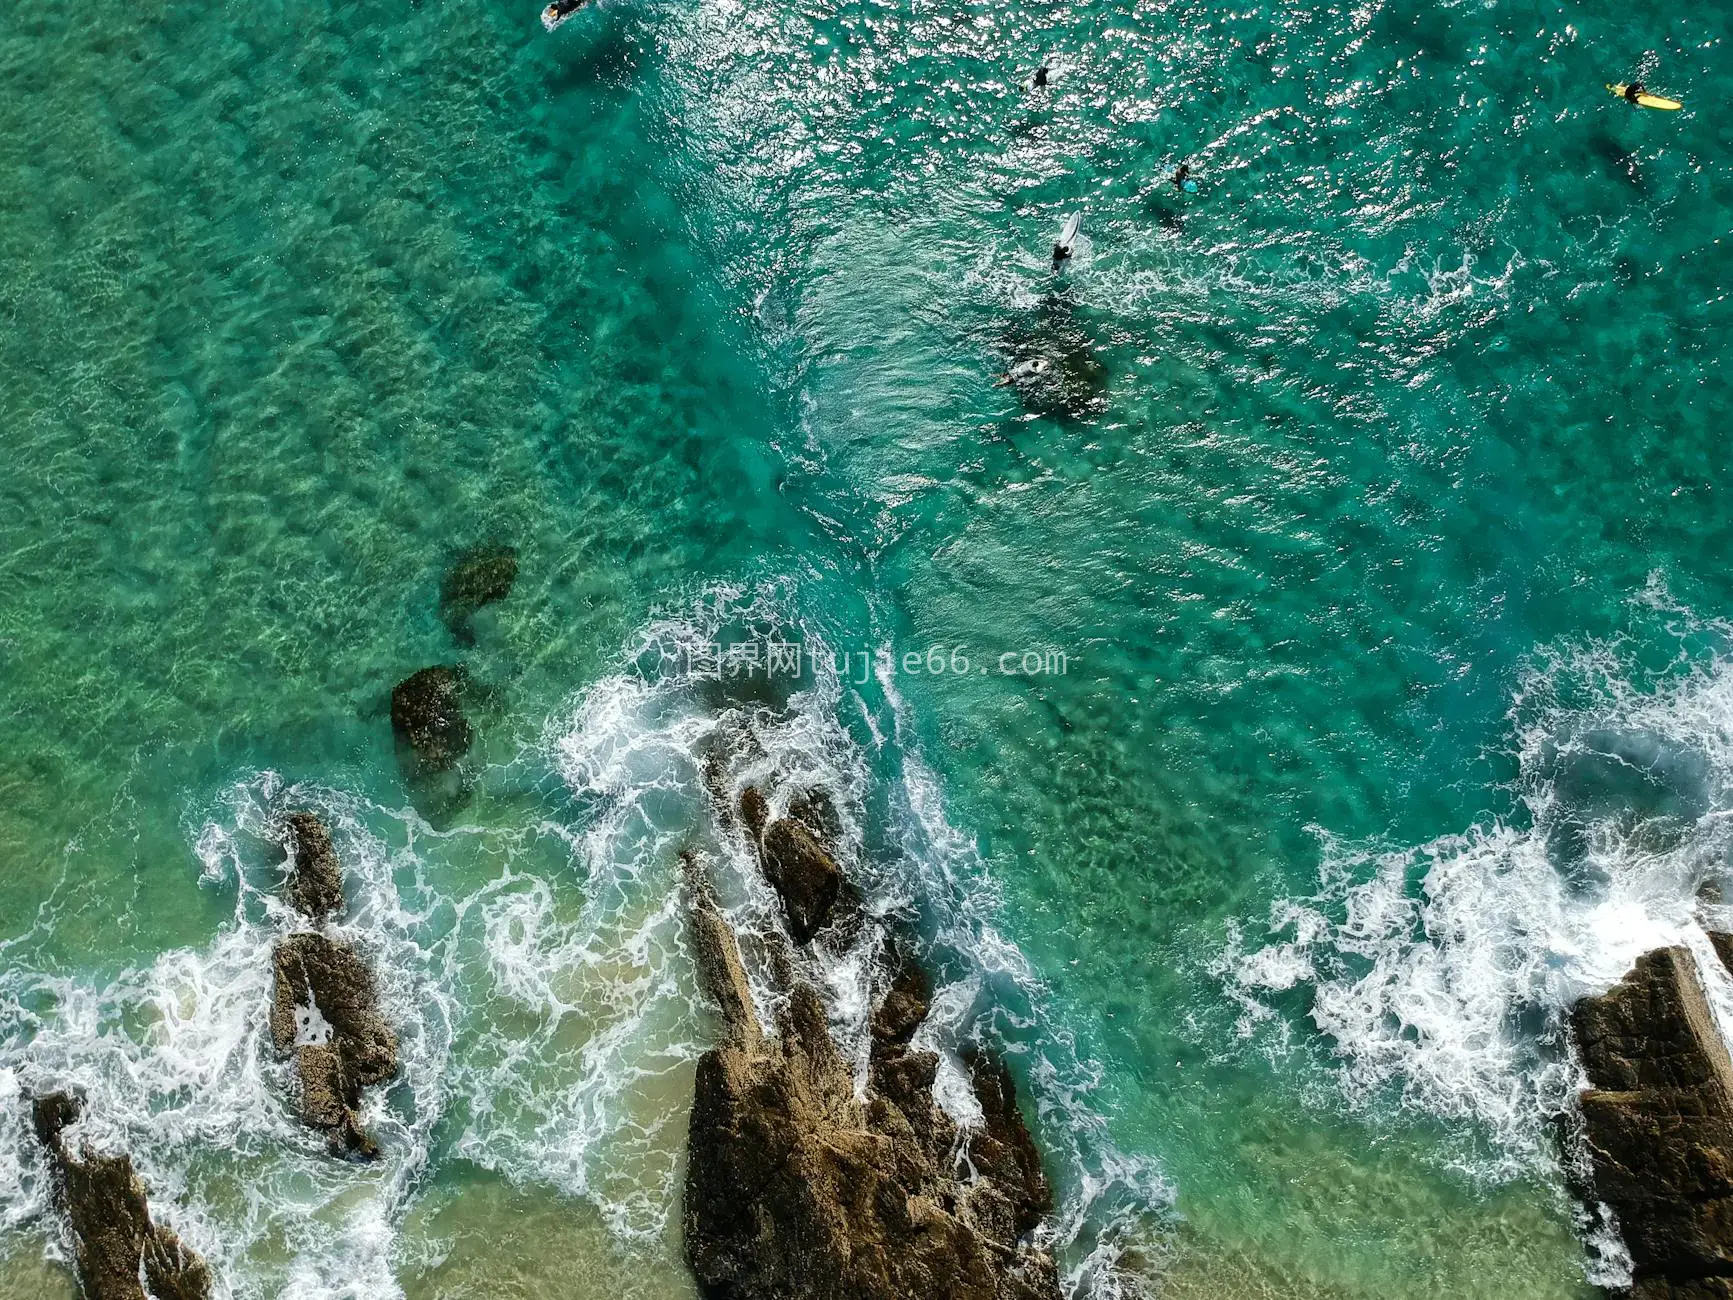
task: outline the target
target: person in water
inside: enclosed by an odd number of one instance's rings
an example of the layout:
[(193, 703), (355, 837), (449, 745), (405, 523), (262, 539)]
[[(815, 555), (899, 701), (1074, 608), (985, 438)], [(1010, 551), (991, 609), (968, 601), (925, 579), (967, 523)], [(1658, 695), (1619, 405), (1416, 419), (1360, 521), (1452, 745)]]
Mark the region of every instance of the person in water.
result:
[(1175, 188), (1183, 191), (1186, 187), (1190, 172), (1189, 164), (1182, 163), (1172, 177), (1172, 183)]
[(1644, 92), (1644, 85), (1639, 81), (1628, 84), (1625, 88), (1623, 96), (1627, 101), (1634, 104), (1638, 102), (1639, 98)]
[(1073, 255), (1070, 246), (1056, 241), (1053, 247), (1052, 260), (1055, 268)]
[(549, 4), (546, 11), (551, 18), (562, 19), (577, 11), (587, 0), (553, 0), (553, 3)]
[(1044, 61), (1035, 71), (1032, 84), (1034, 88), (1046, 88), (1049, 84), (1050, 64)]

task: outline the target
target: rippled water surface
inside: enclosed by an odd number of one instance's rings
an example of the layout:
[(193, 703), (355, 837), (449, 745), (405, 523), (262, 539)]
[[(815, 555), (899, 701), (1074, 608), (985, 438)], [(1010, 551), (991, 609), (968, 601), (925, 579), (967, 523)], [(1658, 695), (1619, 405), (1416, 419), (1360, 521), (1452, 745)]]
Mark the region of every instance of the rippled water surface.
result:
[[(1716, 15), (1638, 6), (804, 3), (601, 0), (550, 37), (522, 1), (146, 0), (102, 12), (17, 0), (0, 12), (0, 677), (7, 721), (0, 785), (0, 1296), (70, 1295), (21, 1108), (30, 1089), (73, 1083), (93, 1099), (92, 1135), (132, 1149), (161, 1213), (205, 1251), (234, 1297), (690, 1296), (676, 1238), (686, 1101), (709, 1025), (691, 990), (674, 854), (705, 848), (742, 927), (774, 925), (773, 907), (706, 802), (699, 754), (731, 725), (757, 728), (760, 776), (834, 792), (850, 869), (919, 934), (942, 984), (940, 1046), (987, 1040), (1009, 1051), (1060, 1195), (1050, 1231), (1078, 1296), (1579, 1297), (1618, 1264), (1565, 1196), (1549, 1119), (1575, 1091), (1560, 1012), (1653, 942), (1701, 943), (1701, 885), (1728, 873), (1733, 766), (1726, 442), (1732, 72)], [(292, 804), (324, 813), (351, 875), (345, 931), (376, 960), (406, 1066), (370, 1113), (387, 1157), (366, 1170), (333, 1164), (293, 1118), (287, 1076), (262, 1035), (271, 943), (295, 923), (276, 900), (271, 821)], [(405, 792), (386, 719), (391, 684), (423, 665), (462, 660), (480, 685), (475, 791), (445, 816)], [(437, 616), (440, 575), (473, 546), (514, 545), (520, 579), (461, 646)], [(692, 676), (708, 645), (776, 636), (818, 651), (796, 694)], [(822, 971), (839, 1034), (859, 1026), (864, 971)], [(1601, 89), (1636, 74), (1687, 108), (1644, 113)], [(1068, 212), (1084, 213), (1077, 255), (1056, 272), (1047, 251)]]

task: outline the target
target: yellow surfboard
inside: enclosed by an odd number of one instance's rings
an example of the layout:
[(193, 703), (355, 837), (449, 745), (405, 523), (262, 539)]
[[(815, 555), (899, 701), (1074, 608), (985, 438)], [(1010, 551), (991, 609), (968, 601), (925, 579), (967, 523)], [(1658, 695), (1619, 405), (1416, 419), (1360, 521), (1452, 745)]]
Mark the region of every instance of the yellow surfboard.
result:
[[(1681, 110), (1682, 104), (1678, 101), (1646, 93), (1638, 93), (1634, 103), (1645, 108), (1670, 111)], [(1627, 88), (1624, 83), (1614, 84), (1609, 83), (1606, 88), (1615, 95), (1623, 98)]]

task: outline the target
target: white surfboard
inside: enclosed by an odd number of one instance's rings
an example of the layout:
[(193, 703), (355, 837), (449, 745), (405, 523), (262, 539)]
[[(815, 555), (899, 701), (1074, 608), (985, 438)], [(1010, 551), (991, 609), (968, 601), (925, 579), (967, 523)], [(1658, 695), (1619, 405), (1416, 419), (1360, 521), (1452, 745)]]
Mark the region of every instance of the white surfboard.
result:
[(1058, 240), (1059, 246), (1070, 249), (1074, 243), (1080, 231), (1082, 217), (1081, 213), (1077, 212), (1070, 215), (1065, 224)]

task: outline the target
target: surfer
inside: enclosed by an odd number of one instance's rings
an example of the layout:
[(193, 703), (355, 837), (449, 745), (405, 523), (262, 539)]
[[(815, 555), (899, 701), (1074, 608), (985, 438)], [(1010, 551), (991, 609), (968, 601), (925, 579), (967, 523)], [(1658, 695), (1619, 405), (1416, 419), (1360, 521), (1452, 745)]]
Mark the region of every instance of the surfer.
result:
[(586, 0), (552, 0), (542, 11), (541, 17), (545, 30), (552, 31), (563, 23), (582, 7)]
[(1635, 105), (1644, 91), (1643, 83), (1639, 81), (1628, 84), (1624, 89), (1623, 98)]
[[(1189, 164), (1183, 162), (1172, 177), (1172, 183), (1176, 189), (1185, 190), (1190, 172)], [(1194, 182), (1192, 188), (1196, 187)]]
[(1073, 213), (1068, 219), (1058, 239), (1053, 246), (1052, 257), (1053, 267), (1056, 271), (1061, 264), (1072, 256), (1072, 246), (1079, 232), (1081, 224), (1081, 213)]
[(1014, 363), (995, 383), (995, 387), (1012, 387), (1023, 381), (1037, 378), (1047, 372), (1051, 367), (1051, 361), (1045, 357), (1036, 357)]
[(1033, 88), (1046, 88), (1049, 84), (1050, 64), (1044, 61), (1035, 71), (1032, 84)]

